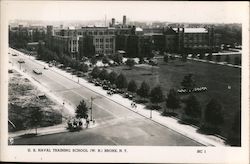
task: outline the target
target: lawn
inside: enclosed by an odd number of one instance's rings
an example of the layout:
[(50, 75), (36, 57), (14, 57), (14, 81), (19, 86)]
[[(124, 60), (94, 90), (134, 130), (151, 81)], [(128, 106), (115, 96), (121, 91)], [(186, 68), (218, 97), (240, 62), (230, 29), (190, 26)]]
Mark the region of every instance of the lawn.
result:
[[(158, 67), (153, 67), (145, 65), (138, 65), (131, 69), (126, 66), (110, 67), (109, 69), (113, 70), (118, 73), (122, 73), (125, 74), (128, 80), (134, 79), (139, 85), (145, 80), (150, 86), (152, 88), (158, 84), (160, 84), (162, 88), (165, 95), (167, 95), (168, 91), (172, 88), (178, 89), (181, 88), (180, 84), (184, 76), (189, 73), (193, 73), (196, 82), (196, 86), (199, 87), (204, 86), (208, 88), (207, 92), (199, 93), (195, 93), (195, 95), (201, 103), (203, 111), (210, 98), (215, 98), (222, 104), (223, 108), (224, 119), (224, 124), (220, 128), (222, 136), (227, 137), (232, 125), (234, 116), (236, 111), (240, 110), (241, 106), (241, 69), (225, 66), (212, 64), (193, 61), (189, 60), (185, 63), (178, 60), (172, 61), (168, 63), (163, 62), (163, 60), (159, 58), (158, 63), (159, 63)], [(180, 116), (182, 112), (180, 108), (177, 112)], [(228, 89), (228, 86), (231, 86), (231, 89)], [(180, 97), (184, 98), (187, 96), (182, 96)], [(165, 108), (164, 104), (161, 105)]]
[[(8, 119), (15, 125), (15, 129), (13, 126), (9, 126), (9, 132), (28, 129), (32, 129), (34, 127), (31, 123), (31, 115), (32, 111), (36, 108), (40, 108), (42, 112), (41, 117), (42, 118), (38, 126), (41, 127), (51, 126), (56, 124), (60, 124), (62, 121), (61, 106), (55, 103), (48, 98), (42, 95), (40, 91), (26, 78), (21, 75), (15, 70), (9, 70), (9, 90)], [(38, 95), (40, 95), (39, 99)]]

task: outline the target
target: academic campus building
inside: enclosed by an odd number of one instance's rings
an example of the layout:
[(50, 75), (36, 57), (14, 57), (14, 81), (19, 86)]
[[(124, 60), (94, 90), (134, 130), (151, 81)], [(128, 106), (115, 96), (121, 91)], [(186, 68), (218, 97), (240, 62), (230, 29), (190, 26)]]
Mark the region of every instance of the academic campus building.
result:
[(73, 58), (80, 54), (80, 56), (89, 56), (88, 51), (94, 48), (95, 54), (103, 54), (107, 55), (114, 54), (120, 50), (124, 51), (128, 57), (144, 57), (153, 50), (157, 50), (163, 52), (171, 52), (184, 53), (201, 52), (218, 51), (219, 47), (219, 36), (214, 33), (213, 27), (205, 28), (188, 28), (180, 27), (174, 28), (170, 27), (156, 28), (143, 28), (126, 25), (126, 16), (123, 16), (123, 23), (118, 25), (113, 17), (109, 27), (83, 27), (76, 29), (70, 27), (66, 29), (55, 29), (51, 26), (47, 26), (47, 34), (51, 40), (51, 44), (57, 47), (61, 47), (63, 51), (69, 53)]

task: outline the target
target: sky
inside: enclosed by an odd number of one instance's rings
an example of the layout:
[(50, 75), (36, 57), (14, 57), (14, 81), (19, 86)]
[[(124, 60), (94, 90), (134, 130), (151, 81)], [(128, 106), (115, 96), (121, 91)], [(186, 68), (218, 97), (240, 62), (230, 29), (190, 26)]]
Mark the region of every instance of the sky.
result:
[(16, 19), (33, 20), (46, 20), (51, 21), (55, 20), (59, 21), (68, 20), (105, 20), (105, 14), (108, 21), (114, 17), (117, 21), (121, 21), (123, 14), (127, 16), (128, 20), (133, 21), (156, 21), (179, 22), (208, 23), (240, 23), (246, 19), (248, 3), (246, 2), (196, 2), (160, 1), (156, 2), (150, 1), (117, 1), (73, 1), (47, 1), (43, 2), (39, 1), (5, 1), (3, 6), (6, 10), (5, 11), (6, 17), (10, 20)]

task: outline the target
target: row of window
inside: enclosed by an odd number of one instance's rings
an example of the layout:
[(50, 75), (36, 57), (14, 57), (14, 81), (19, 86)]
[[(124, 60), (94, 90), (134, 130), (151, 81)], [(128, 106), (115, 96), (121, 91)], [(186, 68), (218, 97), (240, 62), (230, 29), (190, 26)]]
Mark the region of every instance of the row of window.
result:
[[(105, 44), (105, 48), (111, 48), (112, 49), (113, 48), (113, 44)], [(98, 48), (104, 48), (104, 45), (102, 44), (98, 45), (100, 44), (96, 44), (95, 47)]]
[(83, 32), (78, 32), (78, 35), (114, 35), (114, 31), (85, 31)]
[(185, 44), (184, 47), (208, 47), (208, 45), (206, 44)]
[[(104, 38), (96, 38), (95, 41), (96, 43), (101, 42), (101, 43), (104, 42)], [(107, 38), (106, 37), (105, 42), (113, 42), (113, 38)]]
[(70, 51), (73, 52), (77, 52), (77, 47), (76, 46), (72, 47), (74, 48), (70, 47)]
[(115, 52), (112, 50), (97, 50), (96, 53), (99, 54), (113, 54)]

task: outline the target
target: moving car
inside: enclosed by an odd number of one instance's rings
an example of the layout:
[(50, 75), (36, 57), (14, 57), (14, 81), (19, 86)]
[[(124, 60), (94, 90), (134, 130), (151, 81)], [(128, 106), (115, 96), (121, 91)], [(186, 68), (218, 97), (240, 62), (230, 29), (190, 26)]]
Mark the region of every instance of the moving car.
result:
[(19, 58), (18, 63), (25, 63), (24, 59), (20, 59)]
[(39, 69), (34, 69), (33, 72), (39, 75), (43, 74), (42, 73)]

